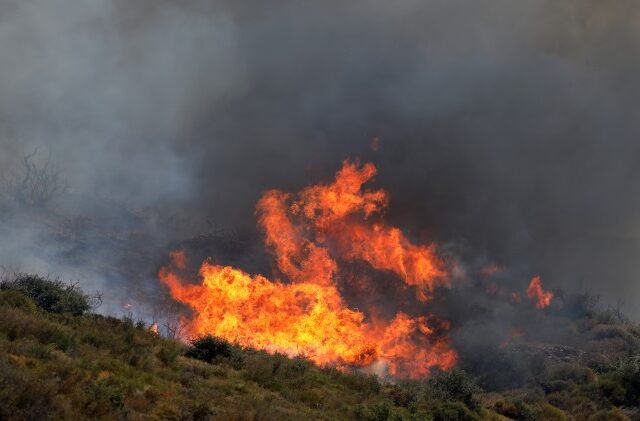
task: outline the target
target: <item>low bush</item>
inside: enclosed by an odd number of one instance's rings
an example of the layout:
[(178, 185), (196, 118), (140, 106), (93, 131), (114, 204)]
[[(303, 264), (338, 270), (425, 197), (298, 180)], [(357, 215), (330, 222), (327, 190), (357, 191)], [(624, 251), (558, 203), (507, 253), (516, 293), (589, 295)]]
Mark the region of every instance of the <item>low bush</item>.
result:
[(462, 370), (455, 369), (450, 371), (441, 373), (429, 379), (427, 385), (432, 398), (447, 401), (461, 401), (470, 408), (474, 409), (479, 406), (479, 402), (475, 396), (480, 390), (473, 380)]
[(494, 409), (497, 413), (502, 415), (511, 419), (523, 421), (534, 421), (537, 419), (535, 411), (521, 400), (509, 401), (501, 401), (495, 402)]
[(57, 279), (50, 279), (36, 275), (24, 274), (17, 274), (14, 279), (6, 279), (0, 282), (0, 290), (9, 291), (17, 291), (32, 299), (36, 305), (48, 312), (57, 313), (69, 313), (75, 316), (84, 314), (93, 308), (99, 300), (99, 296), (90, 296), (86, 294), (75, 284), (67, 284)]
[(267, 388), (272, 389), (277, 386), (275, 373), (276, 374), (279, 364), (270, 355), (265, 352), (250, 352), (244, 359), (245, 378)]
[(606, 400), (615, 405), (619, 405), (624, 403), (626, 399), (626, 391), (622, 384), (614, 378), (606, 377), (598, 380), (597, 389), (601, 398)]
[(568, 418), (564, 411), (549, 404), (544, 403), (540, 409), (537, 418), (547, 421), (566, 421)]
[(548, 366), (544, 373), (544, 377), (550, 382), (557, 381), (571, 381), (577, 384), (583, 384), (592, 382), (595, 380), (595, 376), (592, 370), (576, 362), (569, 363), (567, 362), (561, 362)]
[(637, 405), (640, 400), (640, 354), (636, 354), (621, 358), (617, 363), (613, 375), (626, 391), (626, 396), (625, 403), (628, 405)]
[(184, 346), (180, 343), (176, 341), (167, 341), (166, 343), (160, 346), (156, 353), (156, 357), (166, 366), (173, 364), (176, 360), (178, 356), (182, 355), (185, 351), (184, 350)]
[(369, 405), (361, 404), (356, 406), (354, 412), (355, 418), (360, 421), (386, 421), (392, 419), (392, 403), (386, 400), (384, 400), (374, 405)]
[(186, 357), (195, 358), (210, 363), (218, 361), (221, 359), (230, 359), (233, 355), (233, 347), (227, 340), (210, 335), (205, 335), (191, 340), (191, 345), (185, 353)]
[(589, 416), (589, 421), (629, 421), (629, 417), (624, 414), (619, 408), (614, 408), (609, 410), (605, 409), (599, 411), (594, 414), (590, 418)]
[(480, 421), (481, 418), (476, 414), (469, 410), (465, 405), (460, 402), (445, 402), (443, 403), (439, 403), (432, 411), (432, 417), (433, 421)]
[(341, 380), (346, 386), (356, 391), (364, 398), (376, 395), (381, 392), (381, 385), (378, 377), (374, 375), (370, 375), (358, 373), (353, 374), (345, 377)]
[(17, 308), (21, 310), (33, 313), (37, 308), (32, 300), (19, 291), (9, 290), (0, 291), (0, 306), (4, 306)]

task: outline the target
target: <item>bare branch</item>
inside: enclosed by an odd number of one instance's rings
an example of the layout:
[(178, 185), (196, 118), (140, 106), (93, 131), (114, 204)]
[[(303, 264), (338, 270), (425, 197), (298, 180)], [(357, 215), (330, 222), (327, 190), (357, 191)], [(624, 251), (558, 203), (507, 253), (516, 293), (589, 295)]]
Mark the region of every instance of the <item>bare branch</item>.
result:
[(40, 156), (39, 148), (35, 148), (32, 152), (22, 157), (22, 169), (20, 174), (13, 174), (10, 178), (2, 177), (6, 188), (13, 196), (18, 203), (36, 207), (44, 207), (55, 197), (65, 193), (69, 187), (66, 181), (61, 180), (61, 172), (58, 166), (53, 163), (50, 152), (45, 160), (39, 163), (36, 158)]
[(93, 313), (94, 312), (103, 304), (103, 291), (96, 291), (95, 294), (91, 295), (90, 298), (91, 309)]

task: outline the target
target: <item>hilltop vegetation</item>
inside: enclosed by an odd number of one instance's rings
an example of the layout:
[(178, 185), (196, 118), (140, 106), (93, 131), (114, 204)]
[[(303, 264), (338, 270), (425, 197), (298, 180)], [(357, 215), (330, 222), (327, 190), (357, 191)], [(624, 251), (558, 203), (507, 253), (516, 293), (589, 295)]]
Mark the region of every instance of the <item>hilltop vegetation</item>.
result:
[[(577, 420), (640, 419), (640, 353), (637, 349), (613, 356), (603, 353), (553, 359), (548, 346), (514, 346), (508, 350), (527, 366), (528, 379), (514, 389), (487, 388), (486, 378), (499, 374), (487, 371), (484, 378), (474, 378), (460, 370), (437, 374), (427, 381), (384, 382), (374, 376), (317, 367), (304, 358), (292, 358), (238, 347), (214, 337), (196, 338), (189, 344), (161, 337), (144, 324), (129, 318), (119, 319), (90, 313), (94, 299), (73, 286), (33, 276), (22, 276), (0, 284), (0, 419), (113, 419), (150, 420), (157, 419), (198, 420), (214, 419), (233, 420), (332, 419), (383, 420), (537, 420)], [(604, 340), (617, 336), (637, 341), (640, 335), (633, 325), (609, 318), (609, 330), (601, 329)]]

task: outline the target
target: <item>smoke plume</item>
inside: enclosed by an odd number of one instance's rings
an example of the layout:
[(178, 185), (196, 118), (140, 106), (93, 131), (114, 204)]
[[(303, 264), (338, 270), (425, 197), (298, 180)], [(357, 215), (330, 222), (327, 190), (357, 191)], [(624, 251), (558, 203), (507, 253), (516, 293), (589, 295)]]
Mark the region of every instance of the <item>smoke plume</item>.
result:
[[(39, 158), (54, 161), (70, 188), (51, 205), (60, 219), (25, 219), (9, 207), (1, 222), (0, 264), (8, 268), (43, 271), (84, 280), (89, 287), (106, 288), (123, 300), (132, 281), (116, 267), (139, 264), (145, 289), (160, 288), (152, 276), (166, 248), (193, 236), (207, 223), (256, 236), (254, 208), (262, 192), (271, 187), (294, 192), (316, 180), (330, 179), (345, 157), (373, 161), (380, 171), (375, 183), (390, 192), (389, 220), (417, 239), (445, 244), (471, 266), (493, 263), (511, 269), (510, 281), (524, 289), (533, 275), (540, 275), (549, 288), (590, 289), (612, 301), (625, 298), (628, 312), (638, 312), (638, 239), (640, 155), (639, 133), (640, 4), (633, 1), (403, 1), (301, 2), (282, 0), (274, 2), (107, 0), (80, 3), (67, 0), (7, 0), (0, 4), (0, 165), (6, 178), (21, 172), (21, 158), (40, 146)], [(50, 233), (64, 221), (70, 223), (82, 245), (72, 244), (68, 232)], [(127, 243), (104, 236), (127, 231)], [(252, 256), (253, 245), (246, 245), (245, 256)]]

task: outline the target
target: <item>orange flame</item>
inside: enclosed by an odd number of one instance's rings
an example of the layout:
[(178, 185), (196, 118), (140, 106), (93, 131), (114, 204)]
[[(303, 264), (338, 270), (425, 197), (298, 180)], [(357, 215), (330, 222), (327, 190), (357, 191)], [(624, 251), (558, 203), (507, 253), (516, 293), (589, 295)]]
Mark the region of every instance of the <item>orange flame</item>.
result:
[[(184, 326), (190, 335), (212, 334), (243, 345), (292, 355), (305, 355), (317, 363), (339, 366), (366, 366), (378, 361), (385, 363), (389, 374), (398, 377), (424, 378), (434, 368), (448, 369), (455, 365), (457, 356), (442, 333), (448, 329), (448, 323), (428, 316), (412, 317), (401, 311), (386, 319), (379, 316), (376, 308), (369, 309), (370, 316), (358, 310), (350, 308), (341, 294), (340, 262), (364, 261), (374, 269), (394, 274), (405, 283), (419, 301), (426, 302), (437, 286), (449, 287), (445, 264), (436, 254), (436, 245), (413, 245), (399, 229), (371, 219), (388, 205), (388, 196), (383, 190), (371, 191), (361, 189), (375, 174), (377, 169), (371, 164), (359, 165), (345, 161), (333, 183), (308, 187), (296, 196), (276, 190), (266, 191), (256, 206), (259, 223), (265, 234), (265, 241), (275, 259), (279, 270), (289, 282), (271, 281), (260, 275), (252, 276), (238, 269), (220, 266), (205, 261), (200, 270), (201, 284), (186, 284), (174, 271), (163, 267), (159, 274), (161, 281), (168, 286), (173, 297), (193, 309), (193, 317)], [(172, 255), (178, 268), (184, 260), (184, 255)], [(357, 282), (370, 282), (367, 278)]]
[(541, 279), (539, 276), (535, 276), (531, 281), (527, 289), (527, 295), (530, 299), (535, 301), (536, 308), (541, 309), (545, 308), (549, 306), (554, 295), (551, 291), (543, 291)]
[[(293, 282), (311, 279), (324, 285), (332, 284), (337, 267), (335, 260), (329, 256), (329, 248), (335, 248), (339, 257), (346, 260), (361, 260), (368, 263), (375, 269), (393, 272), (404, 280), (406, 284), (416, 287), (416, 296), (424, 302), (436, 286), (449, 286), (443, 263), (436, 253), (434, 244), (417, 246), (410, 243), (398, 228), (386, 226), (382, 223), (365, 224), (368, 219), (385, 208), (388, 201), (387, 193), (382, 190), (362, 192), (362, 185), (376, 175), (376, 168), (370, 163), (359, 168), (356, 164), (345, 161), (333, 184), (311, 186), (300, 192), (299, 199), (289, 203), (292, 196), (274, 189), (265, 193), (257, 206), (259, 221), (266, 234), (266, 242), (274, 251), (279, 269)], [(315, 236), (314, 241), (306, 237), (311, 230)], [(295, 217), (303, 219), (297, 224), (293, 222)]]

